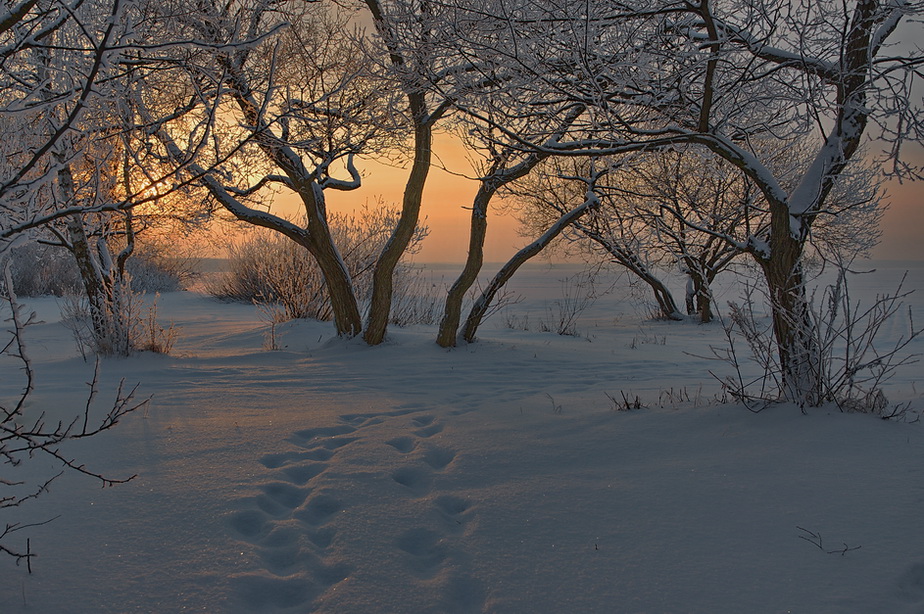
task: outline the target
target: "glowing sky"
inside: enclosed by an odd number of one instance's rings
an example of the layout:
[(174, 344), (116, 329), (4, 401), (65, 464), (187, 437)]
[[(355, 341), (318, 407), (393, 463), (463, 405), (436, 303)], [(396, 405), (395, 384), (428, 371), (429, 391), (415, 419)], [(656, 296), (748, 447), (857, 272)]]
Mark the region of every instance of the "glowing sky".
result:
[[(440, 160), (429, 176), (422, 211), (430, 232), (415, 260), (419, 262), (464, 262), (467, 250), (471, 202), (477, 190), (477, 181), (459, 175), (472, 175), (471, 165), (461, 144), (445, 135), (440, 135), (435, 139), (434, 150)], [(896, 260), (924, 260), (924, 183), (890, 181), (887, 185), (889, 209), (884, 216), (882, 224), (883, 236), (880, 244), (873, 252), (873, 258)], [(350, 192), (327, 191), (328, 205), (331, 211), (350, 212), (358, 209), (366, 201), (373, 202), (381, 195), (388, 203), (400, 204), (408, 171), (372, 161), (360, 161), (357, 165), (363, 174), (363, 188)], [(489, 219), (489, 228), (484, 258), (488, 262), (504, 262), (528, 241), (517, 233), (518, 223), (513, 217), (497, 214), (497, 201), (493, 201)], [(449, 172), (438, 166), (445, 166)]]

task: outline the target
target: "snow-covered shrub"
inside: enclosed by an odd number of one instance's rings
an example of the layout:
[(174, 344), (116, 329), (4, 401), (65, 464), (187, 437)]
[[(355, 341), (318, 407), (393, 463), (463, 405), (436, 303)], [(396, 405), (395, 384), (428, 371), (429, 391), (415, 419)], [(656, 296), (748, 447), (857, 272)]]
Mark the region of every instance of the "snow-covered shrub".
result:
[(96, 309), (91, 309), (87, 297), (71, 293), (62, 298), (62, 322), (71, 330), (78, 349), (84, 358), (93, 354), (105, 356), (128, 356), (138, 352), (148, 351), (163, 354), (169, 353), (175, 343), (178, 332), (172, 325), (162, 326), (157, 319), (156, 297), (145, 310), (144, 305), (144, 295), (132, 289), (131, 279), (113, 284), (111, 296), (104, 297)]
[(88, 299), (82, 295), (73, 294), (65, 296), (62, 305), (62, 321), (72, 332), (78, 349), (84, 358), (91, 354), (128, 356), (138, 349), (138, 345), (143, 335), (143, 318), (141, 312), (142, 297), (131, 289), (127, 282), (115, 282), (112, 286), (111, 296), (101, 297), (95, 309), (91, 309)]
[[(206, 290), (214, 296), (223, 299), (262, 303), (276, 303), (286, 319), (308, 318), (326, 321), (332, 319), (333, 315), (321, 270), (308, 250), (276, 232), (260, 228), (248, 228), (242, 238), (230, 244), (228, 250), (229, 272), (207, 284)], [(365, 207), (356, 215), (331, 214), (330, 219), (331, 231), (350, 275), (355, 293), (361, 304), (368, 304), (372, 289), (372, 275), (377, 258), (389, 237), (398, 215), (397, 210)], [(395, 272), (393, 305), (399, 308), (399, 314), (392, 314), (392, 318), (406, 324), (434, 320), (433, 308), (420, 305), (412, 306), (410, 297), (418, 290), (412, 282), (414, 271), (409, 265), (401, 263)], [(415, 253), (427, 232), (421, 226), (416, 233), (409, 253)]]
[(131, 288), (137, 292), (172, 292), (181, 290), (188, 285), (195, 275), (194, 269), (195, 265), (194, 259), (173, 249), (169, 250), (161, 244), (152, 242), (141, 242), (135, 249), (134, 253), (126, 262), (126, 271), (131, 275)]
[(303, 318), (328, 319), (332, 316), (323, 299), (323, 279), (319, 270), (314, 266), (310, 255), (305, 249), (279, 234), (268, 230), (257, 229), (247, 232), (247, 236), (229, 246), (227, 256), (229, 271), (220, 277), (208, 281), (207, 291), (218, 298), (241, 301), (255, 301), (259, 303), (278, 303), (284, 310), (288, 319)]

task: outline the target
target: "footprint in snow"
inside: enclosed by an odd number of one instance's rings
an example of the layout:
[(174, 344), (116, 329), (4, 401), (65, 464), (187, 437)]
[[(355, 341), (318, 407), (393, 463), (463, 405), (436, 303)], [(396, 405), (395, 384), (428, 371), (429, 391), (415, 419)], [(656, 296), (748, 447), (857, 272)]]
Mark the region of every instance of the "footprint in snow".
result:
[(334, 451), (360, 439), (357, 437), (332, 437), (321, 442), (320, 445), (327, 450)]
[(453, 495), (441, 495), (434, 500), (434, 504), (435, 508), (441, 517), (452, 527), (462, 527), (471, 518), (470, 504), (467, 500)]
[(246, 539), (251, 539), (256, 537), (262, 533), (266, 526), (266, 515), (258, 510), (245, 510), (236, 513), (231, 516), (228, 521), (232, 529)]
[(336, 533), (336, 531), (331, 528), (321, 527), (315, 530), (306, 532), (307, 539), (318, 548), (324, 550), (330, 546)]
[(438, 471), (447, 467), (454, 459), (456, 455), (455, 451), (447, 448), (433, 447), (429, 447), (425, 452), (423, 456), (423, 461), (433, 469)]
[(291, 527), (278, 527), (259, 542), (258, 549), (268, 571), (278, 576), (284, 576), (289, 575), (300, 567), (316, 564), (317, 557), (308, 552), (302, 550), (299, 545), (299, 532)]
[(333, 515), (344, 508), (340, 500), (328, 494), (323, 493), (314, 496), (302, 507), (294, 513), (294, 517), (303, 522), (311, 526), (319, 526), (329, 521)]
[(424, 438), (428, 438), (436, 434), (440, 433), (443, 429), (443, 424), (437, 423), (428, 425), (413, 432), (418, 436)]
[(414, 574), (423, 579), (433, 578), (439, 571), (441, 565), (447, 556), (447, 546), (443, 543), (439, 534), (426, 528), (414, 528), (403, 533), (396, 541), (397, 548), (407, 554), (406, 561), (407, 566)]
[(363, 426), (368, 426), (383, 422), (385, 417), (397, 417), (419, 412), (425, 409), (425, 405), (418, 403), (412, 403), (399, 406), (396, 410), (381, 412), (376, 412), (349, 414), (344, 414), (338, 417), (340, 420), (356, 427)]
[(272, 502), (289, 510), (295, 509), (304, 501), (308, 494), (306, 491), (291, 484), (279, 482), (275, 482), (261, 486), (264, 494), (257, 497), (259, 503), (261, 498), (270, 500)]
[(416, 440), (414, 438), (407, 436), (399, 436), (385, 442), (386, 444), (391, 446), (400, 452), (405, 454), (411, 452), (416, 448), (417, 444)]
[(412, 419), (412, 425), (419, 427), (423, 427), (432, 424), (435, 418), (431, 415), (425, 415)]
[(429, 491), (430, 483), (430, 476), (428, 471), (419, 467), (410, 466), (397, 468), (392, 474), (392, 479), (399, 484), (405, 487), (415, 495), (420, 496)]
[(304, 485), (312, 479), (320, 474), (328, 468), (327, 463), (309, 463), (307, 464), (289, 466), (282, 469), (282, 473), (292, 482), (299, 485)]

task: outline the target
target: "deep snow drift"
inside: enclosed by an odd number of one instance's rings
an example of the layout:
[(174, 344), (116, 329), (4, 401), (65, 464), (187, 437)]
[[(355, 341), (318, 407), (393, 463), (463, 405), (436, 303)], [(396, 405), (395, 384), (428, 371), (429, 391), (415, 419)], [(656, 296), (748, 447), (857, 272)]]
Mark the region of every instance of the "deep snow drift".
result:
[[(90, 467), (115, 477), (139, 474), (129, 484), (103, 489), (87, 478), (65, 475), (41, 498), (3, 516), (5, 522), (59, 519), (31, 530), (34, 574), (0, 557), (0, 611), (11, 612), (712, 612), (924, 612), (924, 427), (827, 409), (802, 414), (792, 406), (772, 407), (758, 414), (716, 400), (717, 386), (707, 371), (725, 367), (696, 357), (721, 340), (720, 325), (646, 321), (643, 309), (620, 288), (584, 312), (576, 337), (539, 331), (541, 319), (550, 317), (543, 301), (557, 299), (562, 271), (536, 268), (515, 281), (526, 300), (489, 320), (478, 342), (448, 351), (434, 345), (434, 326), (393, 329), (388, 343), (376, 349), (332, 338), (330, 324), (294, 321), (277, 328), (279, 351), (265, 351), (267, 325), (252, 306), (224, 304), (193, 292), (160, 296), (159, 315), (182, 329), (173, 355), (104, 360), (99, 406), (102, 410), (121, 377), (154, 397), (147, 409), (124, 420), (114, 431), (67, 448)], [(28, 330), (40, 386), (31, 408), (65, 416), (80, 413), (92, 367), (79, 358), (50, 298), (29, 301), (45, 322)], [(912, 419), (924, 405), (919, 365), (905, 368), (887, 389), (891, 400), (913, 402)], [(854, 284), (857, 297), (893, 289), (900, 269), (884, 267)], [(14, 364), (1, 363), (0, 392), (8, 398), (19, 386)], [(623, 394), (646, 405), (637, 411), (616, 411), (607, 394), (621, 401)], [(20, 471), (41, 475), (52, 469), (38, 459)], [(924, 288), (918, 267), (905, 287)], [(885, 332), (894, 337), (906, 331), (901, 319)], [(909, 298), (920, 321), (924, 296)], [(5, 464), (3, 478), (18, 479)]]

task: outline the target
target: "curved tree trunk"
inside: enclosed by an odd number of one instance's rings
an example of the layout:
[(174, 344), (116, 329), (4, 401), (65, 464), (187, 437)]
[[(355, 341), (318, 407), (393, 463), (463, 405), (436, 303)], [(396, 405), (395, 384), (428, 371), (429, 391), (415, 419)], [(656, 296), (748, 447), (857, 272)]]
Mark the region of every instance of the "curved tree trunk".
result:
[(360, 311), (349, 271), (335, 244), (326, 220), (323, 190), (314, 181), (309, 194), (302, 194), (308, 221), (308, 235), (302, 243), (315, 259), (324, 277), (336, 329), (339, 336), (352, 337), (360, 334), (362, 325)]
[(424, 103), (422, 95), (410, 95), (412, 112), (415, 120), (414, 141), (415, 148), (414, 159), (405, 189), (401, 214), (398, 222), (376, 263), (373, 273), (372, 295), (363, 336), (368, 345), (378, 345), (384, 340), (390, 315), (393, 292), (393, 277), (395, 268), (412, 240), (419, 218), (423, 192), (430, 167), (432, 156), (432, 129), (435, 116), (426, 117)]
[(437, 342), (441, 347), (451, 347), (456, 345), (457, 333), (461, 320), (462, 307), (465, 295), (475, 282), (483, 264), (484, 246), (487, 228), (487, 205), (491, 195), (482, 197), (486, 186), (482, 185), (474, 201), (471, 219), (471, 226), (468, 255), (463, 270), (448, 291), (443, 314), (438, 331)]
[(683, 320), (684, 316), (677, 306), (676, 302), (672, 294), (665, 284), (643, 263), (636, 253), (604, 235), (602, 232), (583, 223), (576, 223), (575, 228), (587, 237), (596, 243), (612, 256), (614, 261), (628, 269), (650, 286), (658, 306), (660, 317), (673, 320)]
[(558, 221), (541, 236), (515, 254), (498, 272), (482, 293), (471, 309), (464, 326), (462, 336), (468, 342), (474, 341), (477, 330), (483, 320), (491, 302), (497, 293), (523, 264), (536, 255), (566, 228), (585, 214), (592, 208), (598, 205), (599, 201), (596, 195), (589, 191), (587, 197), (583, 203), (560, 217)]

